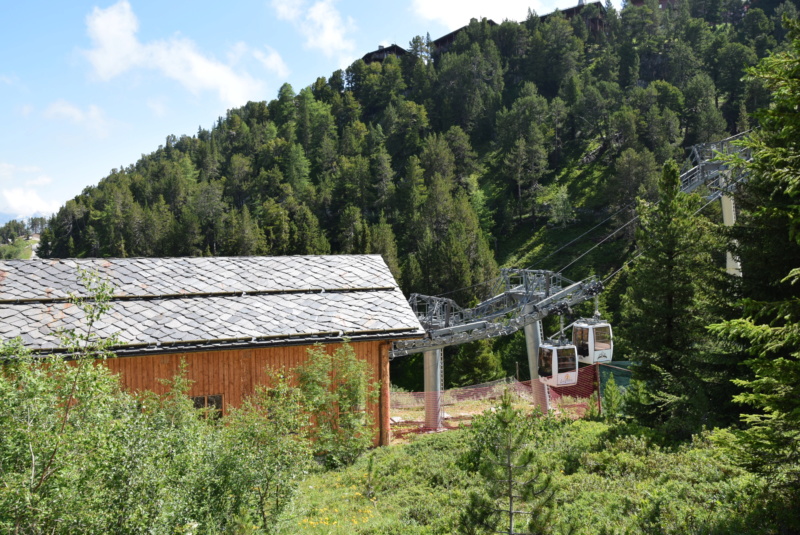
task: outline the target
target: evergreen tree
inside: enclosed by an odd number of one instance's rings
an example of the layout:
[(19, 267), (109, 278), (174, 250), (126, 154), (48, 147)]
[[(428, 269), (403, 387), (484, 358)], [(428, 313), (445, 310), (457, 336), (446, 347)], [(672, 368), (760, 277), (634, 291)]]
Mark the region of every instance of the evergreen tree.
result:
[(391, 224), (390, 226), (382, 214), (378, 223), (370, 227), (368, 234), (369, 243), (368, 244), (367, 252), (371, 254), (380, 254), (392, 273), (396, 280), (400, 282), (402, 274), (395, 237)]
[(505, 377), (505, 370), (503, 369), (500, 355), (492, 350), (492, 341), (487, 339), (468, 343), (458, 346), (456, 351), (446, 351), (444, 364), (446, 385), (449, 387), (465, 386), (488, 382)]
[(496, 411), (473, 422), (473, 449), (478, 459), (478, 471), (485, 484), (485, 492), (471, 494), (469, 506), (462, 515), (459, 530), (463, 534), (496, 533), (519, 535), (541, 533), (548, 521), (546, 506), (553, 496), (549, 478), (538, 465), (533, 446), (534, 432), (533, 419), (523, 414), (521, 410), (514, 407), (514, 398), (510, 391), (505, 390)]
[(53, 234), (50, 228), (45, 228), (40, 235), (40, 240), (37, 249), (37, 256), (41, 258), (50, 258), (52, 254), (53, 241)]
[[(740, 166), (749, 172), (749, 182), (742, 188), (743, 214), (736, 237), (741, 242), (738, 252), (742, 260), (743, 276), (742, 286), (746, 298), (743, 317), (712, 327), (715, 331), (747, 348), (750, 358), (747, 362), (755, 377), (736, 381), (746, 390), (735, 399), (756, 411), (743, 417), (745, 430), (737, 432), (733, 450), (739, 461), (750, 469), (768, 476), (774, 490), (773, 499), (788, 506), (786, 532), (798, 530), (797, 502), (800, 495), (800, 293), (798, 289), (800, 254), (800, 212), (797, 199), (800, 194), (800, 150), (796, 142), (800, 137), (800, 116), (797, 112), (800, 101), (800, 21), (789, 21), (791, 44), (787, 51), (765, 58), (750, 74), (765, 81), (773, 96), (772, 105), (760, 114), (761, 129), (753, 132), (746, 143), (753, 156), (750, 162), (740, 161)], [(764, 272), (756, 272), (762, 264)]]
[(646, 395), (631, 404), (631, 408), (638, 418), (647, 424), (662, 426), (667, 432), (683, 439), (711, 419), (714, 411), (707, 388), (704, 339), (705, 326), (709, 319), (708, 295), (720, 274), (713, 261), (711, 253), (715, 248), (707, 221), (695, 214), (700, 202), (699, 197), (681, 194), (678, 169), (674, 162), (667, 162), (658, 185), (659, 200), (657, 204), (640, 201), (638, 209), (640, 225), (636, 232), (636, 241), (640, 255), (633, 265), (628, 288), (623, 300), (623, 324), (620, 329), (626, 343), (622, 345), (635, 363), (633, 379), (643, 383)]
[[(615, 217), (615, 222), (620, 226), (632, 220), (635, 216), (635, 198), (639, 197), (648, 200), (654, 200), (656, 196), (656, 188), (658, 177), (658, 168), (653, 154), (646, 149), (638, 152), (633, 149), (625, 149), (616, 162), (616, 170), (609, 188), (612, 209), (620, 214)], [(630, 239), (633, 238), (634, 225), (628, 225), (623, 235)]]

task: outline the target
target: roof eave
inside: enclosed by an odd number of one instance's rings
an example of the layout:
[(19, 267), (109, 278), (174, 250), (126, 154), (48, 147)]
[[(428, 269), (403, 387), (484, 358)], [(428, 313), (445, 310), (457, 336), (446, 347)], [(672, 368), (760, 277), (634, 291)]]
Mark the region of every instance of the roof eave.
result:
[[(153, 344), (130, 344), (113, 347), (108, 350), (118, 357), (130, 357), (177, 353), (190, 353), (237, 349), (246, 349), (289, 346), (337, 343), (346, 342), (390, 341), (423, 338), (426, 331), (413, 328), (400, 329), (347, 332), (340, 332), (307, 333), (296, 335), (285, 335), (251, 338), (236, 338), (216, 340), (203, 340), (181, 341)], [(43, 355), (52, 354), (62, 354), (66, 359), (74, 358), (73, 354), (66, 353), (60, 348), (49, 348), (51, 349), (34, 350), (35, 354)]]

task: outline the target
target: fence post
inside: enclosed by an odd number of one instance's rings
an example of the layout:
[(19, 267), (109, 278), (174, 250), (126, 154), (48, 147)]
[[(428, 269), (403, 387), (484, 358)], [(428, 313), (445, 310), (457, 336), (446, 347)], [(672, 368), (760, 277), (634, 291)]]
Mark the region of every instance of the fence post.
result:
[(598, 407), (598, 413), (602, 415), (602, 383), (601, 378), (600, 367), (601, 363), (597, 363), (594, 365), (596, 374), (598, 393), (597, 399)]

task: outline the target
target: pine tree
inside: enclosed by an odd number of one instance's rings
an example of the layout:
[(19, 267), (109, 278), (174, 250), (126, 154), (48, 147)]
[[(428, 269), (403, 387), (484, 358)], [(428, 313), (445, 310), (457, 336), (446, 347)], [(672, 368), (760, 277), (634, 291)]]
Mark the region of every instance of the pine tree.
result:
[(37, 247), (37, 256), (41, 258), (48, 258), (52, 255), (53, 241), (53, 234), (50, 228), (45, 228), (40, 235), (40, 239), (39, 243)]
[(531, 418), (513, 406), (514, 399), (510, 391), (506, 389), (495, 412), (473, 424), (474, 449), (479, 457), (478, 471), (485, 484), (484, 493), (473, 492), (470, 496), (470, 505), (461, 517), (460, 532), (465, 534), (500, 533), (511, 535), (539, 534), (548, 521), (546, 506), (553, 496), (550, 479), (538, 465), (532, 443), (534, 431)]
[(800, 255), (800, 212), (798, 200), (800, 196), (800, 115), (796, 112), (800, 104), (800, 21), (788, 21), (791, 43), (787, 51), (765, 58), (750, 74), (752, 78), (761, 79), (773, 93), (772, 105), (759, 115), (761, 129), (753, 132), (745, 143), (753, 155), (751, 162), (739, 161), (740, 165), (750, 174), (741, 196), (743, 212), (738, 235), (743, 273), (742, 285), (745, 298), (744, 317), (713, 326), (714, 331), (748, 349), (751, 358), (747, 362), (755, 377), (736, 381), (746, 390), (735, 401), (751, 406), (755, 412), (742, 416), (746, 429), (735, 433), (736, 440), (732, 449), (740, 463), (757, 472), (767, 475), (776, 492), (773, 496), (785, 504), (793, 504), (794, 512), (789, 508), (789, 532), (799, 529), (796, 511), (800, 490), (800, 303), (798, 259)]
[(656, 205), (640, 200), (638, 210), (641, 225), (636, 232), (637, 245), (641, 255), (633, 265), (628, 290), (623, 299), (623, 334), (631, 360), (635, 362), (633, 378), (644, 383), (646, 395), (631, 404), (634, 414), (646, 424), (663, 426), (667, 432), (685, 438), (711, 417), (712, 409), (704, 380), (705, 366), (702, 359), (705, 349), (700, 341), (706, 338), (705, 325), (709, 322), (708, 293), (721, 272), (714, 264), (711, 253), (715, 248), (709, 229), (709, 222), (694, 214), (699, 206), (699, 197), (681, 194), (678, 166), (671, 161), (666, 164), (658, 185), (660, 201)]
[(369, 240), (367, 252), (371, 254), (380, 254), (397, 281), (402, 280), (402, 273), (398, 256), (398, 251), (394, 233), (390, 224), (387, 223), (385, 217), (381, 214), (379, 222), (368, 229)]

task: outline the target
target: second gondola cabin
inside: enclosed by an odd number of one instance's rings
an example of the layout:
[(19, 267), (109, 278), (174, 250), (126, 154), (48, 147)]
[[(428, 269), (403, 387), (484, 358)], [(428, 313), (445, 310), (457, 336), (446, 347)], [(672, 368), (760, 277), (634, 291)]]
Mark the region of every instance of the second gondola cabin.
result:
[(605, 362), (611, 362), (613, 354), (613, 339), (611, 326), (609, 323), (597, 318), (583, 318), (578, 320), (573, 324), (572, 335), (572, 341), (577, 350), (578, 358), (580, 363), (590, 365)]
[(539, 380), (543, 383), (555, 387), (577, 385), (578, 373), (578, 363), (576, 346), (571, 344), (545, 343), (539, 347)]

